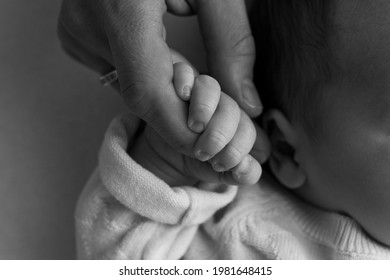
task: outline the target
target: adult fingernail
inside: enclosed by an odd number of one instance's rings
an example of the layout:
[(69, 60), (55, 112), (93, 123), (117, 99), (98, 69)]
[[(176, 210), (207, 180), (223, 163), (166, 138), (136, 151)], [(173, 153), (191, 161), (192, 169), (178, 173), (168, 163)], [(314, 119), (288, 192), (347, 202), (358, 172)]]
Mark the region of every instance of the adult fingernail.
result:
[(202, 133), (205, 128), (205, 124), (201, 122), (197, 121), (190, 120), (189, 125), (190, 129), (197, 133)]
[(206, 161), (210, 159), (211, 158), (210, 154), (207, 153), (200, 150), (199, 150), (195, 153), (195, 157), (199, 160), (202, 161)]
[(254, 109), (258, 110), (261, 112), (263, 108), (258, 92), (256, 89), (255, 85), (253, 83), (250, 79), (245, 79), (242, 83), (242, 91), (243, 99), (246, 105), (251, 108)]

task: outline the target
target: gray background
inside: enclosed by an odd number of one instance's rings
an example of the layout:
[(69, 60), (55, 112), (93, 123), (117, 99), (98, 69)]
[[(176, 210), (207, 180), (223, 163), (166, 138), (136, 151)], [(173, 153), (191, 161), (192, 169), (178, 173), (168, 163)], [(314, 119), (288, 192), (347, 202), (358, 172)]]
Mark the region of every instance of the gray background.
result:
[[(56, 36), (57, 19), (61, 0), (1, 0), (0, 5), (0, 251), (0, 259), (75, 259), (73, 213), (77, 197), (96, 163), (97, 152), (106, 127), (113, 116), (126, 110), (117, 94), (113, 90), (101, 87), (97, 81), (97, 75), (68, 58), (62, 51)], [(192, 60), (196, 61), (198, 67), (204, 67), (203, 51), (195, 18), (185, 19), (172, 16), (167, 18), (168, 42)]]

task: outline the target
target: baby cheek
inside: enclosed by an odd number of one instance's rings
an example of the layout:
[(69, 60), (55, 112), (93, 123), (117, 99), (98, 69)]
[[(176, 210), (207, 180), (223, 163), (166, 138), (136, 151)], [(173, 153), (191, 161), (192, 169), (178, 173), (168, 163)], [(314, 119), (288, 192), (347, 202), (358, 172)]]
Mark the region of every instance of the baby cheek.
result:
[(390, 138), (385, 136), (374, 133), (368, 133), (346, 149), (348, 159), (345, 163), (345, 181), (348, 182), (346, 186), (349, 194), (346, 198), (347, 212), (360, 223), (363, 228), (373, 237), (377, 240), (386, 244), (390, 244)]
[(359, 134), (347, 131), (334, 137), (333, 140), (311, 151), (312, 157), (307, 163), (308, 183), (313, 193), (311, 197), (315, 197), (314, 201), (317, 205), (333, 211), (343, 212), (354, 218), (364, 229), (371, 236), (378, 241), (390, 245), (390, 138), (379, 137), (373, 133), (364, 133)]
[(320, 188), (328, 202), (332, 206), (331, 210), (338, 210), (351, 216), (375, 239), (390, 246), (390, 134), (389, 125), (384, 124), (376, 118), (368, 118), (367, 115), (362, 114), (362, 110), (354, 110), (359, 107), (347, 102), (331, 109), (325, 130), (326, 140), (313, 151), (313, 168), (319, 175), (315, 183), (322, 184)]

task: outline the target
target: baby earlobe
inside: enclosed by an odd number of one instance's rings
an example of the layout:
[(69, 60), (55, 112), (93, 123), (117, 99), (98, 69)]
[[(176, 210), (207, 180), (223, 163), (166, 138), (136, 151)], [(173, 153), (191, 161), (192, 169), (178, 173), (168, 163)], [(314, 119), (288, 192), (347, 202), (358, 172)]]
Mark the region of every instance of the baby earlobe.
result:
[(300, 168), (298, 164), (289, 158), (285, 158), (278, 160), (271, 156), (269, 161), (270, 167), (275, 176), (279, 181), (283, 185), (288, 188), (292, 189), (296, 189), (304, 185), (306, 179), (306, 175), (302, 169)]

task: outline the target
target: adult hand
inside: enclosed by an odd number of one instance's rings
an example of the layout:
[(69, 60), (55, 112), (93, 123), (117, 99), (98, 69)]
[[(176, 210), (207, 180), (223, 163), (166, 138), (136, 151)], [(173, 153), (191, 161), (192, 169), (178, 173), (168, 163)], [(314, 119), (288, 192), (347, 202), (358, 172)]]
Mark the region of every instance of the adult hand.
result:
[[(125, 102), (132, 112), (147, 122), (169, 143), (177, 150), (189, 155), (193, 154), (192, 148), (198, 135), (187, 128), (187, 108), (175, 93), (172, 82), (173, 64), (171, 53), (165, 41), (165, 31), (162, 20), (166, 10), (179, 15), (188, 15), (197, 12), (206, 48), (210, 73), (219, 81), (224, 91), (235, 99), (250, 117), (260, 115), (262, 108), (257, 92), (252, 82), (252, 73), (255, 56), (254, 42), (249, 25), (244, 0), (86, 0), (63, 0), (58, 29), (60, 39), (65, 50), (73, 57), (102, 74), (117, 68), (121, 94)], [(262, 133), (263, 142), (267, 142)], [(266, 151), (269, 145), (264, 145)]]

